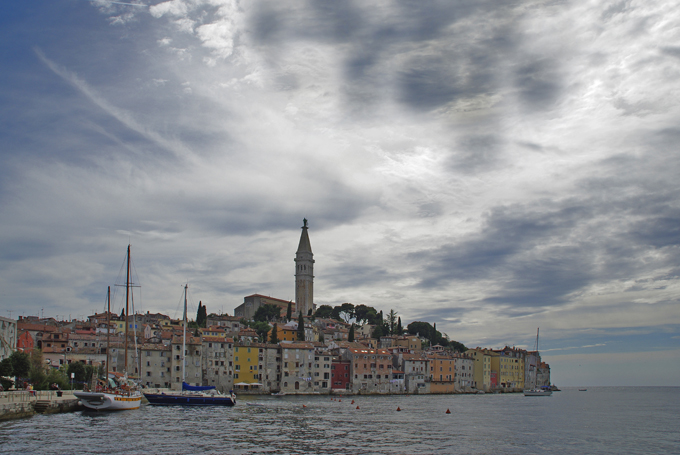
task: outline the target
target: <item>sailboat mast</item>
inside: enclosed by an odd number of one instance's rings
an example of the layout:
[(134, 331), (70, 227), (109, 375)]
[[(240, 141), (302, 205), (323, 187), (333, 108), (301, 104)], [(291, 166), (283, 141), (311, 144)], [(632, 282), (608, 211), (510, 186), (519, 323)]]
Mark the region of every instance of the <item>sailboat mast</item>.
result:
[(110, 286), (108, 286), (107, 295), (107, 326), (106, 324), (107, 332), (107, 339), (105, 371), (105, 379), (108, 386), (108, 378), (110, 355)]
[(125, 322), (125, 350), (124, 371), (127, 375), (128, 351), (128, 339), (129, 317), (129, 303), (130, 281), (130, 245), (128, 245), (127, 254), (127, 267), (126, 290), (126, 297)]
[(187, 292), (188, 284), (185, 284), (185, 288), (184, 311), (183, 318), (184, 324), (183, 322), (184, 329), (183, 338), (182, 361), (182, 378), (183, 384), (185, 381), (185, 368), (186, 362), (185, 358), (186, 354), (186, 340), (187, 318)]

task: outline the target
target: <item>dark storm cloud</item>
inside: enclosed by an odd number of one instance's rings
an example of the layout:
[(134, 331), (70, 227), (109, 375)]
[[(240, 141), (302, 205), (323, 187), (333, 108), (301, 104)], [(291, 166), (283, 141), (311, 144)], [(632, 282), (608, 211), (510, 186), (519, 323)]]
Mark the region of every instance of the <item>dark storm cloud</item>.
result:
[(545, 58), (536, 58), (518, 67), (515, 72), (515, 85), (519, 92), (520, 99), (529, 108), (533, 110), (548, 109), (558, 99), (561, 91), (561, 83), (559, 79), (559, 68), (556, 60)]

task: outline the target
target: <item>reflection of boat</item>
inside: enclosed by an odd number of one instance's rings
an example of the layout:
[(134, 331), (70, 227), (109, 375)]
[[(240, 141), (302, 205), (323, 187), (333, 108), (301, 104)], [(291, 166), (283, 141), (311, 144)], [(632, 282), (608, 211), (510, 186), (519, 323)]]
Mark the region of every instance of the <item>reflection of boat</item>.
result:
[[(139, 409), (142, 397), (142, 395), (133, 382), (127, 379), (127, 372), (128, 328), (130, 324), (126, 323), (125, 340), (125, 361), (124, 374), (120, 377), (115, 377), (116, 381), (108, 377), (109, 363), (110, 315), (110, 286), (107, 293), (107, 300), (108, 304), (107, 313), (107, 345), (106, 352), (107, 354), (105, 371), (107, 371), (106, 380), (97, 385), (94, 392), (78, 391), (74, 392), (74, 396), (76, 396), (86, 408), (97, 410), (106, 410), (106, 411)], [(129, 314), (129, 308), (131, 284), (130, 279), (130, 245), (128, 245), (127, 252), (126, 304), (125, 314), (126, 320)]]
[(183, 319), (184, 323), (183, 344), (181, 360), (182, 364), (182, 390), (178, 393), (144, 393), (145, 398), (153, 405), (172, 405), (195, 406), (234, 406), (236, 402), (236, 396), (232, 393), (226, 395), (222, 394), (213, 386), (191, 386), (185, 382), (185, 368), (187, 313), (187, 292), (188, 286), (185, 284), (184, 293), (184, 315)]
[[(532, 381), (532, 388), (530, 389), (524, 390), (524, 396), (551, 396), (552, 392), (549, 387), (547, 388), (540, 388), (536, 386), (537, 378), (537, 365), (530, 365), (530, 369), (533, 370)], [(537, 334), (535, 346), (536, 358), (538, 358), (538, 347), (539, 335), (539, 331), (537, 328)]]

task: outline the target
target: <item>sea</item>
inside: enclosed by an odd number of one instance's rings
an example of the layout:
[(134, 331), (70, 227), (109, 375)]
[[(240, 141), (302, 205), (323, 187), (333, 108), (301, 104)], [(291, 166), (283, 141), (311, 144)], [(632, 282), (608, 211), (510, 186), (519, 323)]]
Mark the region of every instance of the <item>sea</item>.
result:
[(680, 387), (593, 387), (583, 391), (576, 388), (565, 388), (549, 397), (525, 397), (520, 394), (374, 396), (240, 396), (235, 407), (163, 407), (144, 405), (138, 410), (110, 413), (81, 411), (54, 415), (37, 415), (28, 419), (5, 422), (0, 425), (0, 454), (370, 454), (680, 454)]

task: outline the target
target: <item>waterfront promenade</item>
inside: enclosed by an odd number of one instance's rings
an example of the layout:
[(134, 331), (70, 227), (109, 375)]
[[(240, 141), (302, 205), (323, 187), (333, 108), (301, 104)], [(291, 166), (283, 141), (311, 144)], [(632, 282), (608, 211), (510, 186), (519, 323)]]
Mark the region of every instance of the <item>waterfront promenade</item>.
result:
[(32, 394), (27, 391), (22, 390), (20, 391), (8, 391), (0, 392), (0, 421), (29, 417), (33, 416), (37, 413), (50, 413), (69, 412), (81, 409), (77, 399), (70, 390), (62, 391), (62, 397), (58, 396), (57, 391), (36, 391)]

